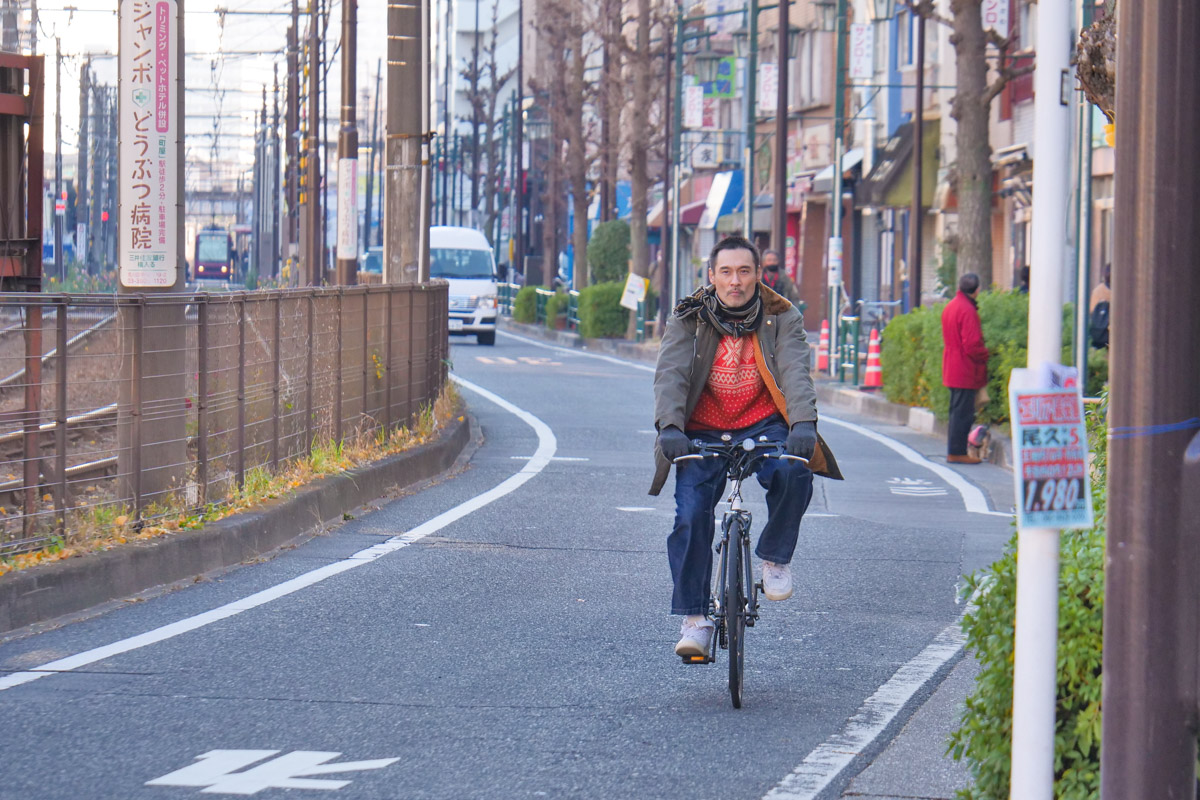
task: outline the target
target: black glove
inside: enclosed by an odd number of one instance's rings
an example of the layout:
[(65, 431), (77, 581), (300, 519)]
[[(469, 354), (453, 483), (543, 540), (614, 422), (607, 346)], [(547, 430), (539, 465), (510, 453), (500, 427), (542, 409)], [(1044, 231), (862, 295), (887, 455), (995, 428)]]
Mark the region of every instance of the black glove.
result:
[(668, 426), (660, 431), (658, 435), (658, 447), (667, 459), (673, 460), (689, 453), (691, 449), (691, 442), (684, 433), (674, 426)]
[(816, 421), (808, 421), (806, 422), (798, 422), (792, 425), (786, 443), (786, 450), (789, 455), (798, 456), (810, 460), (814, 454), (817, 444)]

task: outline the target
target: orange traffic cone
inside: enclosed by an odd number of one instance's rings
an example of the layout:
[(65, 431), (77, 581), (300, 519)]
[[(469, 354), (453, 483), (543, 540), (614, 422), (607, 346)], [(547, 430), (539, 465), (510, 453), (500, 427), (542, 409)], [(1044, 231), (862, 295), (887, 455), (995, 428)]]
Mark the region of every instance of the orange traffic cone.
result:
[(865, 378), (863, 388), (868, 389), (880, 388), (882, 384), (882, 372), (880, 362), (880, 345), (878, 329), (873, 328), (870, 335)]
[(817, 371), (823, 372), (828, 370), (829, 362), (829, 324), (828, 320), (823, 320), (819, 340), (817, 352)]

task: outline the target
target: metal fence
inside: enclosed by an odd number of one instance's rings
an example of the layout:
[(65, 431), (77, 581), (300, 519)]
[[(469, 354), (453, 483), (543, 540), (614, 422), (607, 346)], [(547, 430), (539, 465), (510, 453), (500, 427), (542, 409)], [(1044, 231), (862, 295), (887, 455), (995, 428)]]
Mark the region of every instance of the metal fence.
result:
[(107, 510), (137, 519), (221, 501), (257, 468), (271, 471), (312, 453), (314, 446), (409, 425), (420, 411), (435, 400), (447, 376), (447, 286), (440, 281), (427, 284), (148, 296), (0, 294), (0, 555), (40, 548), (82, 516)]

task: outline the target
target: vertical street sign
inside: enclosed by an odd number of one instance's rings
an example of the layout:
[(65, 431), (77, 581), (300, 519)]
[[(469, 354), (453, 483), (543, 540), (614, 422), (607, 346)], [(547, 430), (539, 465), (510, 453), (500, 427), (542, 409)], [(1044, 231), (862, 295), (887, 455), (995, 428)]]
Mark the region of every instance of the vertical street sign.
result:
[(855, 23), (850, 25), (849, 76), (851, 80), (862, 79), (870, 79), (873, 75), (874, 70), (873, 27), (872, 23)]
[(1009, 8), (1010, 4), (1009, 0), (982, 0), (981, 12), (983, 29), (992, 29), (1002, 36), (1007, 37), (1009, 32)]
[(704, 95), (705, 91), (703, 85), (693, 85), (685, 88), (685, 117), (684, 124), (686, 128), (697, 129), (704, 126)]
[(349, 261), (358, 259), (358, 186), (357, 167), (358, 163), (356, 158), (340, 158), (338, 164), (338, 202), (337, 225), (337, 259)]
[(772, 115), (776, 110), (776, 106), (778, 87), (778, 76), (776, 63), (765, 62), (759, 65), (757, 91), (758, 111), (759, 115)]
[(119, 151), (120, 201), (118, 215), (118, 252), (120, 283), (125, 288), (168, 288), (175, 285), (179, 266), (177, 262), (177, 193), (178, 139), (180, 132), (177, 73), (179, 39), (177, 0), (121, 0), (119, 34)]
[(1012, 423), (1015, 464), (1014, 470), (1019, 528), (1087, 529), (1094, 523), (1088, 474), (1088, 445), (1082, 410), (1082, 398), (1077, 389), (1018, 389), (1019, 378), (1010, 392), (1010, 411)]

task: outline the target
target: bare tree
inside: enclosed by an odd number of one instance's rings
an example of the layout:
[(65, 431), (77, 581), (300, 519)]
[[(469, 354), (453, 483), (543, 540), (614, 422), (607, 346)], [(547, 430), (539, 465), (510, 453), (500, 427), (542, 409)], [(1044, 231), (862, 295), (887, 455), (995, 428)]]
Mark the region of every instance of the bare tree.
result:
[[(950, 40), (956, 49), (957, 89), (951, 104), (951, 117), (958, 122), (957, 157), (952, 174), (958, 198), (958, 226), (957, 261), (959, 273), (975, 272), (986, 287), (992, 283), (992, 238), (991, 234), (992, 172), (990, 134), (990, 106), (1012, 78), (1034, 71), (1032, 64), (1014, 68), (1008, 64), (1006, 56), (1011, 43), (1008, 39), (982, 26), (981, 0), (951, 0), (952, 21), (939, 20), (954, 28)], [(986, 46), (993, 43), (1001, 55), (1000, 66), (990, 81)], [(918, 6), (919, 13), (933, 16), (932, 0), (923, 0)]]
[(1110, 2), (1106, 8), (1104, 15), (1081, 33), (1076, 52), (1077, 76), (1089, 100), (1101, 109), (1110, 123), (1115, 121), (1116, 40), (1116, 19), (1115, 2)]
[(502, 189), (504, 182), (504, 156), (497, 134), (498, 123), (497, 106), (501, 104), (501, 93), (515, 72), (515, 67), (501, 73), (497, 61), (498, 0), (493, 0), (491, 18), (491, 30), (485, 50), (486, 62), (485, 67), (487, 80), (482, 89), (485, 132), (484, 145), (486, 172), (481, 178), (485, 194), (485, 233), (494, 246), (496, 221), (504, 209), (506, 196)]

